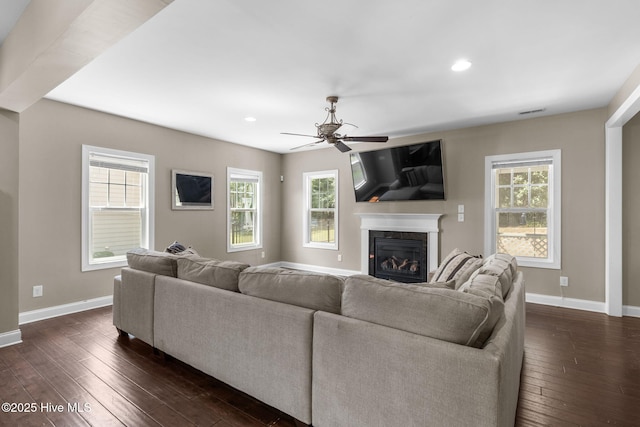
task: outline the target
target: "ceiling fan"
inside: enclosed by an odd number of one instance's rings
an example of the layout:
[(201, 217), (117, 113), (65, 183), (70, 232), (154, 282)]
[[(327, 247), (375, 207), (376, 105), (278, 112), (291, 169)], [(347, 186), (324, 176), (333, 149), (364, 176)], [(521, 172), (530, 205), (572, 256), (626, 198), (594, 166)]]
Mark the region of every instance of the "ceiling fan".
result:
[(335, 116), (336, 104), (338, 100), (338, 96), (329, 96), (325, 99), (330, 103), (330, 107), (324, 108), (328, 112), (326, 120), (321, 124), (315, 124), (317, 131), (317, 135), (310, 135), (282, 132), (281, 134), (316, 138), (320, 140), (314, 142), (295, 147), (290, 150), (293, 150), (326, 142), (334, 146), (342, 152), (347, 152), (352, 149), (344, 143), (344, 141), (365, 142), (388, 142), (388, 136), (349, 136), (336, 133), (343, 124), (348, 124), (352, 126), (358, 127), (349, 123), (344, 123), (342, 120), (338, 121)]

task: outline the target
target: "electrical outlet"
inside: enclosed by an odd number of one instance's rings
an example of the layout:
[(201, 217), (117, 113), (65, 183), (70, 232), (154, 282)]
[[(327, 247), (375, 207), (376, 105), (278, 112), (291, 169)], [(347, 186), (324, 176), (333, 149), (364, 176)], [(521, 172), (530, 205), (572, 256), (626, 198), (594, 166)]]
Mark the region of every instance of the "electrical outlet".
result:
[(37, 286), (33, 286), (33, 297), (42, 297), (43, 295), (43, 285), (35, 285)]
[(342, 254), (338, 254), (337, 257), (337, 259), (340, 263), (343, 259)]
[(265, 253), (263, 250), (261, 253), (261, 258), (265, 259), (263, 258), (265, 258)]
[(569, 285), (569, 278), (566, 276), (560, 276), (560, 286), (564, 287), (568, 287)]

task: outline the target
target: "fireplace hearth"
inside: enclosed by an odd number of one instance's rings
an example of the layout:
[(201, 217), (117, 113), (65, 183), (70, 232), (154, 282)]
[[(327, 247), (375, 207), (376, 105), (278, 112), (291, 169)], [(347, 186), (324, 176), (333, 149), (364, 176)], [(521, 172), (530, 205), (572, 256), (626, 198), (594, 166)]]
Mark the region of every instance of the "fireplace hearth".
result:
[(408, 283), (426, 282), (427, 272), (427, 233), (383, 231), (369, 231), (369, 274), (375, 277)]

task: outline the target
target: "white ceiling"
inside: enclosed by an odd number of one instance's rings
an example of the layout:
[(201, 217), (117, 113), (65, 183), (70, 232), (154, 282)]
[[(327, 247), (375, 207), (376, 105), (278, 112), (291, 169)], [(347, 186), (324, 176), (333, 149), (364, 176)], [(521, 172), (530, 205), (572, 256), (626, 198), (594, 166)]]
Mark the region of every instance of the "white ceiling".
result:
[[(542, 114), (553, 114), (605, 106), (640, 62), (640, 2), (636, 0), (401, 0), (327, 0), (321, 1), (279, 0), (177, 0), (51, 92), (48, 98), (214, 138), (283, 153), (312, 139), (279, 135), (283, 132), (315, 134), (314, 124), (325, 120), (326, 95), (338, 95), (337, 118), (359, 126), (345, 129), (348, 135), (388, 135), (392, 137), (520, 119), (519, 111), (547, 108)], [(459, 58), (467, 58), (474, 64), (466, 72), (456, 73), (449, 68)], [(253, 124), (244, 120), (248, 115), (257, 119)]]

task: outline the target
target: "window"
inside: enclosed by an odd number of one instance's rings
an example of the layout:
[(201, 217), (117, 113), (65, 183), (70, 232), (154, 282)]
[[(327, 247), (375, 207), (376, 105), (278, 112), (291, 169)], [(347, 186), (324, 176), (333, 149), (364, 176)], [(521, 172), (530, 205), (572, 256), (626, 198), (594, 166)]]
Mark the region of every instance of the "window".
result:
[(227, 168), (227, 175), (228, 190), (227, 194), (228, 206), (228, 243), (227, 248), (229, 252), (262, 248), (262, 213), (261, 202), (262, 172), (231, 168)]
[(519, 264), (523, 266), (559, 269), (561, 240), (560, 226), (561, 190), (560, 178), (561, 154), (560, 150), (547, 151), (486, 157), (485, 168), (485, 207), (485, 250), (487, 254), (498, 252), (508, 253), (517, 257)]
[(338, 215), (337, 204), (338, 196), (337, 192), (338, 184), (338, 170), (332, 170), (330, 171), (303, 173), (304, 183), (304, 198), (305, 202), (304, 213), (304, 241), (303, 245), (307, 247), (314, 247), (338, 250)]
[(357, 190), (361, 188), (367, 181), (366, 172), (362, 164), (360, 153), (351, 153), (350, 157), (352, 173), (354, 185), (354, 189)]
[(137, 247), (153, 248), (153, 208), (154, 157), (148, 155), (83, 145), (82, 152), (82, 271), (116, 267), (126, 265), (126, 252)]

